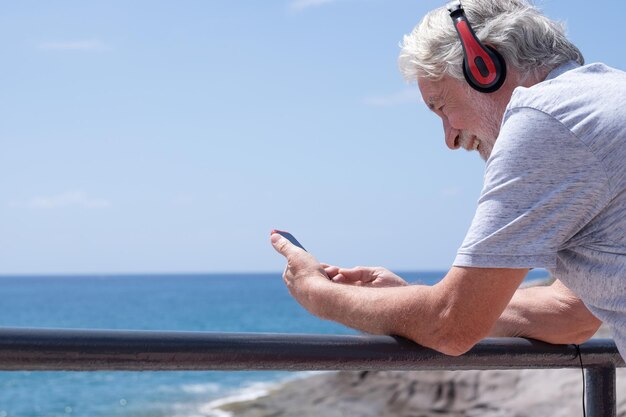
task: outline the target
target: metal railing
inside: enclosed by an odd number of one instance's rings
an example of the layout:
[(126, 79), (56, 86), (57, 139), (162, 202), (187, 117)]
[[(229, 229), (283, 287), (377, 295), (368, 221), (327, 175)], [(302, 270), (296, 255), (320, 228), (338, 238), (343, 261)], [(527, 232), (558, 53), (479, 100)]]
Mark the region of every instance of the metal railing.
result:
[(625, 363), (611, 339), (594, 339), (581, 345), (553, 345), (527, 339), (515, 338), (486, 339), (462, 356), (449, 357), (401, 338), (385, 336), (355, 335), (313, 335), (291, 334), (177, 332), (60, 329), (0, 328), (0, 370), (7, 371), (27, 370), (32, 371), (66, 370), (75, 371), (125, 370), (129, 371), (206, 370), (285, 370), (292, 371), (315, 370), (456, 370), (581, 368), (581, 359), (585, 375), (585, 392), (586, 414), (590, 417), (616, 417), (616, 367), (624, 367)]

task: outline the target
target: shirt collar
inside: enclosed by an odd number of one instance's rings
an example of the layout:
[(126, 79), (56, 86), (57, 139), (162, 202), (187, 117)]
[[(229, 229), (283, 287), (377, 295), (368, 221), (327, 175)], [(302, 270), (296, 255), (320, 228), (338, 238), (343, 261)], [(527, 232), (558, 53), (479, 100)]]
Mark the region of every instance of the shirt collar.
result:
[(580, 67), (581, 65), (576, 61), (571, 60), (555, 68), (550, 72), (546, 78), (546, 80), (549, 80), (557, 77), (570, 70)]

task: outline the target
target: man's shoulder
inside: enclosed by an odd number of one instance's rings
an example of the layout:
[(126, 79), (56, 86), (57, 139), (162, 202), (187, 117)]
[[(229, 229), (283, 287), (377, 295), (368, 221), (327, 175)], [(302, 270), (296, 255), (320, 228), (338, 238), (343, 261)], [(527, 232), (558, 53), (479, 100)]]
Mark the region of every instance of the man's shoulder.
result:
[(571, 67), (541, 82), (530, 87), (518, 87), (514, 91), (509, 104), (507, 110), (526, 107), (533, 108), (554, 116), (558, 119), (561, 115), (571, 113), (572, 110), (599, 106), (606, 107), (608, 103), (614, 100), (621, 101), (626, 94), (626, 72), (608, 66), (602, 63), (595, 63), (587, 65)]
[[(556, 120), (581, 140), (596, 150), (605, 145), (604, 141), (626, 138), (626, 120), (623, 116), (623, 109), (626, 104), (626, 73), (603, 64), (591, 64), (589, 65), (576, 67), (528, 88), (517, 88), (514, 92), (506, 111), (504, 121), (508, 120), (513, 113), (530, 109), (544, 113)], [(613, 135), (605, 135), (609, 131), (613, 131)]]

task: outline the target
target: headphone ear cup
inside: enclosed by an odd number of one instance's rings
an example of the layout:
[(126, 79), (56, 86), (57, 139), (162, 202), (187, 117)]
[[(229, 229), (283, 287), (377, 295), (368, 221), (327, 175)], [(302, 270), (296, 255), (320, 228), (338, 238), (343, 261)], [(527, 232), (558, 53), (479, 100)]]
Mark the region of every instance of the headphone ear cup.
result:
[(483, 93), (489, 93), (497, 91), (503, 84), (506, 78), (506, 62), (500, 53), (495, 49), (488, 45), (484, 46), (486, 52), (492, 60), (496, 69), (496, 77), (490, 85), (481, 84), (472, 77), (467, 67), (467, 56), (464, 57), (462, 69), (465, 78), (468, 84), (474, 89)]

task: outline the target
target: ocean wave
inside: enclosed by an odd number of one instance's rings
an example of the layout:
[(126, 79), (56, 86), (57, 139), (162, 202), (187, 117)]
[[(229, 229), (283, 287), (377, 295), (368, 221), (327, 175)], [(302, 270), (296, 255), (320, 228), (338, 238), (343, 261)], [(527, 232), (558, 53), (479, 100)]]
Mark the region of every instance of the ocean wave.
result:
[(223, 389), (219, 384), (215, 383), (200, 383), (198, 384), (186, 384), (181, 387), (181, 390), (186, 393), (193, 394), (205, 394), (217, 393)]
[(303, 379), (320, 374), (333, 372), (335, 371), (307, 371), (303, 372), (295, 372), (278, 380), (267, 382), (258, 382), (247, 385), (238, 390), (233, 391), (230, 395), (217, 399), (211, 401), (199, 407), (198, 412), (205, 417), (232, 417), (232, 413), (221, 408), (229, 405), (251, 401), (268, 395), (286, 383), (294, 380)]
[[(279, 384), (272, 382), (263, 382), (259, 383), (254, 383), (245, 387), (240, 390), (236, 391), (231, 395), (211, 401), (208, 403), (200, 407), (200, 411), (212, 416), (210, 413), (216, 413), (214, 412), (224, 413), (224, 411), (219, 408), (225, 405), (229, 404), (254, 400), (269, 394), (271, 390)], [(220, 417), (228, 415), (231, 413), (227, 413), (226, 415), (222, 414)]]

